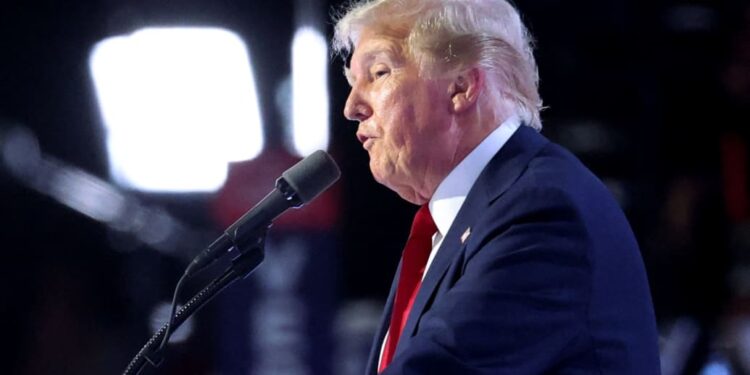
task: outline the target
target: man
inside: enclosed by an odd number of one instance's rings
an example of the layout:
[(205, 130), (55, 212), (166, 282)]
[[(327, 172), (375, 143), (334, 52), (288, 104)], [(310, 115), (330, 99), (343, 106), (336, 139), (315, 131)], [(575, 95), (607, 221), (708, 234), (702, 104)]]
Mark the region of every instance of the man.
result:
[(645, 274), (636, 241), (621, 211), (603, 185), (575, 157), (539, 134), (541, 101), (537, 92), (537, 70), (526, 31), (516, 10), (504, 0), (381, 0), (355, 4), (337, 21), (334, 45), (339, 52), (353, 52), (346, 73), (352, 88), (344, 110), (346, 117), (359, 123), (357, 136), (370, 155), (370, 168), (376, 180), (420, 207), (390, 293), (382, 323), (371, 352), (367, 374), (657, 374), (659, 370), (656, 327)]

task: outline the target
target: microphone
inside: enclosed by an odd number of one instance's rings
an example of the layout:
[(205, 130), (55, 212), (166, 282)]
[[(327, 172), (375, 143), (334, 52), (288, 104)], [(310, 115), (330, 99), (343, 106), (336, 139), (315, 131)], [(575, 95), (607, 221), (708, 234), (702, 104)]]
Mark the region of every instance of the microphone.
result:
[(334, 160), (324, 151), (318, 150), (286, 170), (276, 181), (275, 188), (258, 203), (233, 224), (226, 229), (224, 233), (195, 258), (186, 269), (185, 275), (189, 275), (204, 268), (235, 248), (241, 251), (260, 242), (266, 229), (271, 225), (272, 221), (288, 209), (292, 207), (297, 208), (301, 207), (313, 200), (340, 178), (340, 171)]

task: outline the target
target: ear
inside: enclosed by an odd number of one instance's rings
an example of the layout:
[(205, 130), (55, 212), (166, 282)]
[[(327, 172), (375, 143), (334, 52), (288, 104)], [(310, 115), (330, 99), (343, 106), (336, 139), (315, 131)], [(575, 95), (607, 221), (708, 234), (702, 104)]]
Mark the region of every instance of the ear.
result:
[(476, 67), (474, 67), (458, 73), (454, 78), (449, 87), (449, 93), (451, 98), (452, 108), (454, 113), (461, 113), (471, 108), (476, 104), (481, 91), (485, 83), (485, 75), (483, 71)]

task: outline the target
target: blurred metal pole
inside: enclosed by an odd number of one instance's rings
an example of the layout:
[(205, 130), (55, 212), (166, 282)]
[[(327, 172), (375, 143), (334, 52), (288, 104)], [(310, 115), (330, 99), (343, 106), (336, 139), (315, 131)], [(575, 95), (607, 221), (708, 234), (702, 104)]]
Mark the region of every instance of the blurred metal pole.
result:
[(198, 248), (210, 235), (189, 227), (161, 208), (145, 205), (137, 198), (122, 191), (111, 184), (83, 170), (43, 153), (33, 132), (27, 128), (16, 124), (0, 124), (0, 167), (24, 186), (49, 197), (61, 204), (105, 225), (114, 232), (128, 235), (142, 243), (160, 252), (187, 260), (191, 258), (193, 252), (180, 250)]

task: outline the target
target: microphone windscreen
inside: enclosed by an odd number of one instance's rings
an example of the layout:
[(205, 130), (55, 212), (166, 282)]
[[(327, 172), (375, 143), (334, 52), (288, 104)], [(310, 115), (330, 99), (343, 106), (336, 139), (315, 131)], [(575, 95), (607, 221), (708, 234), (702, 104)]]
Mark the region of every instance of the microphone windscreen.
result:
[(281, 176), (297, 194), (298, 198), (305, 204), (311, 201), (337, 181), (340, 176), (340, 171), (337, 165), (330, 155), (324, 151), (318, 150), (283, 172)]

